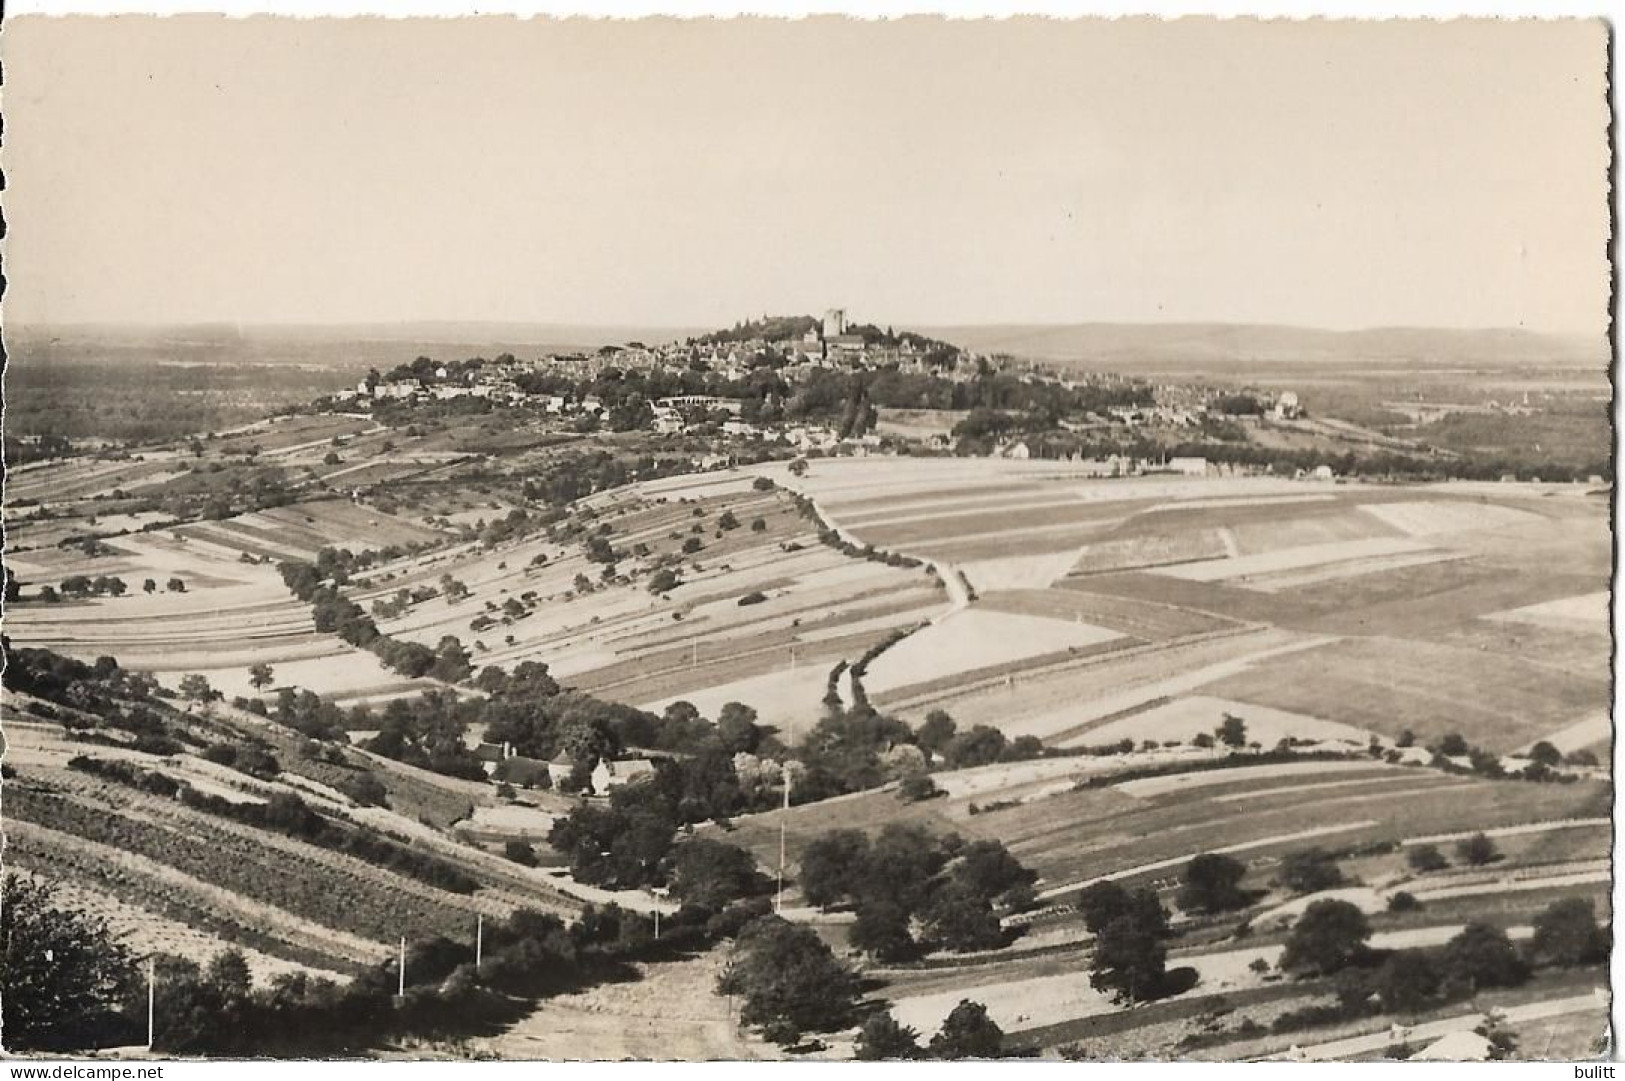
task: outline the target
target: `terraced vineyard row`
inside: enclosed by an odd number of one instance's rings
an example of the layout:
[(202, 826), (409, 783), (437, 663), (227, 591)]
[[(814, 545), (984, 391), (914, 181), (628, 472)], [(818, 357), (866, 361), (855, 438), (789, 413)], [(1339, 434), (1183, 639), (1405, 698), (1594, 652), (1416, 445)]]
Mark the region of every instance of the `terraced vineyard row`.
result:
[(258, 831), (252, 834), (234, 832), (199, 816), (189, 816), (185, 822), (161, 823), (146, 815), (98, 807), (33, 783), (14, 783), (8, 787), (7, 812), (12, 818), (52, 828), (171, 866), (201, 880), (315, 922), (382, 943), (401, 935), (463, 934), (474, 910), (412, 892), (407, 880), (359, 863), (348, 869), (339, 860), (294, 842), (278, 845), (274, 836)]
[[(7, 830), (7, 859), (15, 866), (43, 874), (52, 879), (74, 882), (100, 890), (123, 902), (218, 937), (223, 943), (236, 944), (315, 969), (355, 974), (368, 966), (354, 951), (316, 949), (311, 945), (322, 936), (289, 928), (281, 935), (273, 933), (276, 923), (263, 908), (254, 916), (231, 917), (216, 900), (189, 892), (174, 879), (145, 873), (134, 859), (110, 859), (102, 847), (68, 834), (36, 828), (32, 823), (12, 821)], [(380, 957), (387, 948), (380, 943), (377, 953)]]

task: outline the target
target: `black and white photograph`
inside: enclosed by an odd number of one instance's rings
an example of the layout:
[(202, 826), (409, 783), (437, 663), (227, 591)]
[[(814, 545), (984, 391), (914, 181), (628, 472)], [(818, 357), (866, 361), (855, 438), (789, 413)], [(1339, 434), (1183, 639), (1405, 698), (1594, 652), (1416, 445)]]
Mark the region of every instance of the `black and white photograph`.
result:
[(4, 572), (0, 904), (0, 1045), (10, 1059), (524, 1061), (1603, 1062), (1610, 1054), (1614, 501), (1610, 28), (1603, 19), (293, 17), (265, 14), (14, 14), (3, 23)]

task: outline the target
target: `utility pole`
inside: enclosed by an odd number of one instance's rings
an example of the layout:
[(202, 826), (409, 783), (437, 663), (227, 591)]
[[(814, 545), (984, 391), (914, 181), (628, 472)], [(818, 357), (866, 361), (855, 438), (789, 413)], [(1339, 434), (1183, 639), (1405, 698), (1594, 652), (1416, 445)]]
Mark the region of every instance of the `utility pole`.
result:
[(784, 797), (781, 818), (779, 865), (777, 875), (777, 886), (775, 906), (775, 914), (782, 911), (784, 877), (786, 866), (786, 835), (788, 814), (790, 806), (791, 773), (786, 762), (782, 768)]
[(483, 932), (483, 914), (477, 914), (476, 945), (476, 969), (482, 962)]
[(148, 1031), (146, 1047), (148, 1052), (152, 1052), (155, 1041), (155, 955), (149, 955), (148, 962)]
[(398, 976), (398, 996), (404, 997), (405, 983), (406, 938), (404, 936), (400, 937)]

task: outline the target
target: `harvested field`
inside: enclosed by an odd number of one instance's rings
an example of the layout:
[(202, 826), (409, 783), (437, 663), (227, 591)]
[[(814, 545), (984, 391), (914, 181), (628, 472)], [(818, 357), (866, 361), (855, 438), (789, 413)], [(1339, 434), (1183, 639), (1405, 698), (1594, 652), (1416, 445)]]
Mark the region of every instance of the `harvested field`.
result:
[(1220, 528), (1164, 533), (1146, 533), (1092, 542), (1085, 545), (1071, 571), (1080, 576), (1129, 570), (1160, 567), (1221, 559), (1234, 554), (1233, 543)]
[(1488, 619), (1553, 627), (1557, 629), (1593, 633), (1607, 633), (1611, 597), (1606, 591), (1554, 600), (1488, 615)]
[(1538, 523), (1539, 517), (1531, 512), (1486, 501), (1440, 500), (1433, 501), (1375, 502), (1363, 505), (1362, 510), (1387, 525), (1409, 536), (1432, 536), (1437, 534), (1485, 532)]
[(972, 608), (956, 611), (891, 646), (872, 663), (862, 679), (871, 692), (882, 693), (975, 669), (999, 665), (1035, 656), (1089, 646), (1117, 637), (1115, 632), (1086, 624)]
[(1487, 748), (1506, 752), (1607, 706), (1608, 688), (1602, 673), (1590, 679), (1518, 661), (1514, 658), (1406, 639), (1351, 639), (1298, 653), (1267, 658), (1248, 670), (1212, 684), (1207, 692), (1292, 712), (1308, 713), (1394, 737), (1409, 728), (1423, 744), (1454, 731)]
[(1213, 614), (1177, 606), (1083, 591), (1085, 587), (1063, 590), (1011, 589), (984, 593), (976, 603), (980, 609), (1094, 624), (1144, 641), (1163, 641), (1236, 628), (1236, 623)]
[(1065, 576), (1076, 561), (1076, 553), (1068, 548), (1055, 553), (974, 560), (960, 562), (958, 566), (973, 588), (984, 595), (993, 591), (1024, 590), (1044, 590)]
[(1412, 539), (1380, 537), (1360, 540), (1334, 542), (1276, 549), (1261, 553), (1198, 564), (1159, 567), (1155, 573), (1201, 582), (1239, 580), (1244, 583), (1249, 577), (1391, 555), (1420, 553), (1427, 547)]
[(1284, 739), (1315, 741), (1344, 741), (1363, 747), (1371, 735), (1364, 730), (1321, 718), (1202, 695), (1184, 697), (1088, 730), (1091, 743), (1103, 744), (1125, 739), (1187, 742), (1199, 733), (1212, 733), (1228, 714), (1245, 720), (1247, 740), (1269, 747)]

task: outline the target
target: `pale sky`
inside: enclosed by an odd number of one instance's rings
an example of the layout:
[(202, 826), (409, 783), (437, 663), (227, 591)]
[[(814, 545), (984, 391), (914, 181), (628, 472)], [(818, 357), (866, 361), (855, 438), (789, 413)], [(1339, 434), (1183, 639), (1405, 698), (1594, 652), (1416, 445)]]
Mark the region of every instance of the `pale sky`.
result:
[(1599, 22), (1316, 23), (1221, 21), (590, 22), (158, 19), (9, 19), (4, 31), (7, 321), (300, 323), (465, 320), (694, 325), (843, 305), (857, 318), (901, 325), (1115, 321), (1273, 322), (1344, 328), (1384, 325), (1505, 326), (1596, 335), (1607, 325), (1606, 30)]

